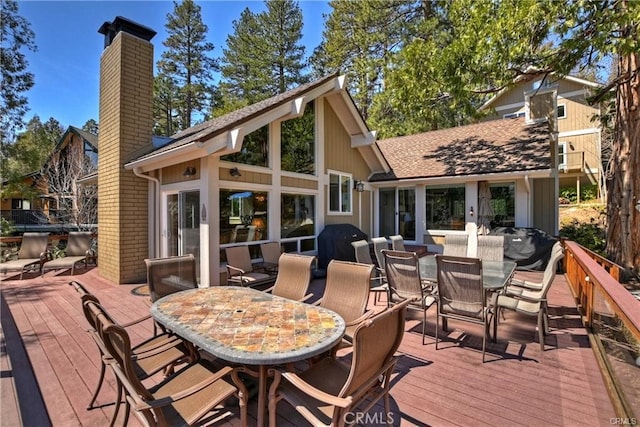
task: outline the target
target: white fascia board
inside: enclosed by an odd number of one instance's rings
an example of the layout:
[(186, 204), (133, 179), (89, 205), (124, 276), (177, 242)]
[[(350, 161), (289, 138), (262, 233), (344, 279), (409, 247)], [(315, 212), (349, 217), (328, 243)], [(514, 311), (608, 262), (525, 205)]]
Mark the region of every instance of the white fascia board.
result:
[(456, 176), (421, 178), (414, 178), (395, 180), (370, 182), (371, 187), (387, 187), (390, 185), (408, 185), (406, 184), (421, 185), (457, 184), (472, 181), (479, 181), (483, 180), (490, 181), (499, 181), (521, 179), (529, 178), (527, 179), (540, 178), (548, 178), (553, 176), (553, 169), (539, 169), (541, 170), (519, 171), (499, 173), (479, 174)]
[(367, 131), (366, 133), (354, 135), (351, 136), (351, 148), (355, 148), (372, 145), (376, 142), (376, 131), (370, 131), (372, 132)]
[(196, 146), (195, 142), (190, 142), (190, 143), (164, 151), (142, 159), (133, 161), (125, 164), (124, 167), (127, 170), (132, 170), (136, 168), (141, 172), (147, 172), (176, 164), (182, 162), (204, 157), (207, 153), (199, 147)]

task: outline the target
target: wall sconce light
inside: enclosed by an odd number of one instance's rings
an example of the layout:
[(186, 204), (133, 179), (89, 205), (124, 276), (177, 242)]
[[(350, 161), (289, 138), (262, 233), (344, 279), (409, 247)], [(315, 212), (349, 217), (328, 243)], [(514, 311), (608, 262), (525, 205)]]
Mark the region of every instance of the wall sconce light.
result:
[(183, 173), (183, 176), (188, 178), (194, 176), (196, 173), (196, 168), (192, 166), (188, 166)]
[(354, 181), (354, 190), (358, 192), (363, 192), (364, 190), (364, 184), (362, 181), (358, 180), (356, 181)]
[(237, 167), (233, 167), (235, 168), (230, 169), (230, 175), (234, 177), (238, 177), (242, 175), (241, 174)]
[(473, 206), (471, 206), (469, 211), (469, 215), (472, 216), (474, 216), (474, 210)]

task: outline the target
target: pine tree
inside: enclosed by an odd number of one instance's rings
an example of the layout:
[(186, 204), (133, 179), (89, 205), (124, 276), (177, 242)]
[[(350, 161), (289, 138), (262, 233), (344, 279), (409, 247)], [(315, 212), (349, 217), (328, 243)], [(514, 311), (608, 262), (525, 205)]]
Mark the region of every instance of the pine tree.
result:
[(0, 93), (0, 144), (4, 145), (12, 142), (16, 131), (20, 129), (24, 123), (23, 118), (28, 110), (28, 98), (24, 95), (34, 84), (34, 75), (28, 71), (28, 64), (24, 52), (24, 48), (33, 51), (37, 50), (34, 39), (35, 35), (30, 27), (30, 23), (18, 14), (18, 3), (13, 0), (2, 0), (0, 14), (0, 69), (2, 84), (2, 89)]
[[(173, 14), (167, 14), (167, 22), (165, 26), (169, 35), (163, 43), (167, 50), (163, 53), (158, 65), (162, 84), (166, 83), (165, 77), (169, 79), (177, 86), (179, 97), (182, 101), (177, 105), (170, 106), (177, 110), (179, 118), (178, 125), (180, 129), (185, 129), (190, 127), (196, 113), (200, 113), (205, 118), (210, 108), (209, 98), (212, 91), (211, 86), (212, 73), (217, 69), (216, 61), (207, 55), (214, 50), (214, 45), (206, 40), (208, 28), (202, 21), (201, 8), (192, 0), (185, 0), (180, 4), (174, 1), (174, 9)], [(161, 123), (167, 122), (167, 110), (164, 108), (162, 117), (156, 116), (156, 122)], [(154, 96), (166, 96), (166, 92), (156, 92)], [(168, 129), (174, 123), (170, 119)]]

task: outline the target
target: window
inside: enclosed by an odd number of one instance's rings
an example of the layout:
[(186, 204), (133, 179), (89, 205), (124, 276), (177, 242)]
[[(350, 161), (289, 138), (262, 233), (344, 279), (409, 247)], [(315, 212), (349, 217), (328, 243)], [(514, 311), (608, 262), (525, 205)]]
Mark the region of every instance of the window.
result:
[(97, 167), (98, 163), (98, 156), (97, 149), (90, 144), (86, 142), (84, 144), (84, 152), (86, 157), (90, 163), (90, 164), (93, 168)]
[(491, 194), (491, 206), (493, 209), (495, 215), (493, 220), (491, 220), (491, 228), (498, 227), (515, 227), (515, 183), (497, 183), (495, 184), (490, 184), (489, 186)]
[(557, 118), (559, 119), (563, 119), (567, 117), (566, 112), (566, 104), (558, 104), (557, 107)]
[(426, 191), (426, 213), (427, 219), (426, 224), (426, 228), (432, 230), (464, 230), (465, 226), (465, 185), (447, 186), (442, 186), (427, 186)]
[(268, 159), (269, 137), (268, 125), (267, 125), (245, 136), (243, 140), (242, 148), (239, 152), (220, 157), (221, 160), (250, 165), (267, 167), (269, 166)]
[(526, 116), (524, 111), (519, 111), (517, 112), (511, 113), (503, 115), (503, 118), (507, 119), (510, 118), (517, 118)]
[(243, 242), (247, 242), (264, 240), (268, 240), (268, 193), (248, 191), (222, 189), (220, 192), (220, 244)]
[(315, 174), (315, 111), (313, 102), (309, 102), (305, 107), (304, 114), (300, 117), (285, 121), (281, 123), (281, 169), (284, 171), (308, 174)]
[(567, 169), (567, 143), (565, 142), (559, 142), (558, 147), (558, 169), (566, 171)]
[(351, 175), (344, 175), (336, 173), (330, 173), (329, 196), (329, 213), (351, 213), (351, 201), (352, 179)]
[(315, 250), (315, 223), (315, 195), (287, 194), (281, 194), (281, 235), (282, 239), (287, 239), (298, 238), (300, 247), (297, 246), (297, 242), (288, 242), (292, 245), (285, 245), (286, 251), (300, 252), (311, 251)]

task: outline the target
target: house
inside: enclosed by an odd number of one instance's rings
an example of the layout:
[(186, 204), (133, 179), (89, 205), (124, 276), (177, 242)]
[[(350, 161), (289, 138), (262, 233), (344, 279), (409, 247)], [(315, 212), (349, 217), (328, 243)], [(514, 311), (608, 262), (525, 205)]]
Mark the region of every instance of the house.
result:
[[(557, 158), (554, 154), (555, 138), (547, 122), (527, 123), (522, 117), (485, 122), (377, 141), (377, 145), (391, 168), (389, 172), (372, 174), (369, 184), (375, 192), (375, 229), (378, 235), (401, 234), (407, 240), (422, 244), (442, 244), (445, 234), (465, 231), (469, 225), (483, 222), (490, 227), (535, 227), (554, 235), (558, 234), (558, 213)], [(487, 212), (487, 206), (483, 204), (483, 191), (490, 193), (491, 212)]]
[(593, 194), (602, 198), (604, 184), (601, 154), (601, 128), (600, 121), (594, 118), (601, 113), (598, 105), (590, 105), (586, 100), (594, 90), (602, 88), (600, 84), (573, 76), (559, 76), (552, 74), (547, 76), (528, 74), (517, 79), (513, 85), (499, 92), (479, 109), (490, 113), (484, 120), (493, 120), (514, 117), (524, 117), (527, 122), (550, 120), (555, 122), (558, 134), (559, 176), (559, 188), (574, 188), (580, 201), (581, 189), (588, 185), (595, 186), (597, 194)]
[[(68, 212), (73, 210), (74, 201), (79, 191), (76, 186), (75, 178), (97, 168), (98, 156), (98, 136), (71, 125), (58, 140), (51, 154), (45, 162), (42, 169), (24, 176), (21, 184), (17, 189), (7, 185), (3, 190), (3, 195), (1, 203), (1, 217), (13, 223), (14, 230), (22, 232), (27, 231), (45, 231), (60, 232), (74, 226), (78, 223), (69, 217)], [(95, 220), (80, 221), (94, 224)], [(25, 192), (28, 187), (31, 191)]]
[(152, 136), (153, 30), (118, 16), (113, 22), (106, 22), (99, 30), (105, 37), (105, 48), (101, 56), (99, 136), (98, 201), (100, 274), (118, 284), (146, 278), (143, 258), (192, 253), (197, 257), (200, 286), (216, 285), (225, 281), (224, 248), (231, 245), (244, 244), (249, 246), (254, 257), (259, 257), (259, 242), (278, 240), (287, 251), (315, 253), (316, 237), (328, 223), (351, 223), (373, 236), (373, 191), (364, 183), (372, 174), (389, 172), (389, 168), (375, 142), (375, 133), (369, 130), (346, 90), (344, 77), (331, 75), (236, 111), (181, 131), (157, 146)]

